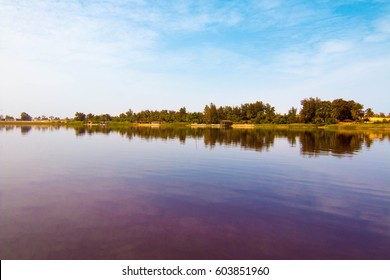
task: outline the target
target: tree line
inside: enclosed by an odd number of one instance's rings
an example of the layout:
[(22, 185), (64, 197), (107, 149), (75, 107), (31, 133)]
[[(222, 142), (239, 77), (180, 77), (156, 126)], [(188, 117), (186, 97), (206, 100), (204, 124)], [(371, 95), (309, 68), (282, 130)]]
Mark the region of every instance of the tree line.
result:
[(286, 114), (275, 113), (275, 107), (261, 101), (257, 101), (253, 103), (246, 103), (239, 106), (216, 106), (213, 102), (205, 106), (203, 112), (188, 112), (184, 106), (177, 111), (171, 110), (145, 110), (135, 113), (130, 109), (126, 112), (122, 113), (118, 116), (111, 116), (108, 114), (99, 115), (87, 114), (76, 112), (74, 120), (86, 122), (105, 122), (109, 121), (139, 123), (149, 123), (153, 122), (166, 123), (183, 122), (187, 123), (210, 124), (217, 124), (224, 120), (228, 120), (234, 123), (267, 124), (280, 124), (303, 123), (326, 124), (333, 124), (342, 121), (353, 121), (357, 122), (367, 120), (371, 117), (376, 116), (371, 108), (363, 110), (364, 106), (361, 104), (352, 100), (347, 101), (341, 98), (330, 101), (323, 100), (311, 97), (301, 100), (301, 108), (299, 112), (297, 108), (291, 107)]
[[(224, 120), (230, 121), (234, 123), (265, 124), (281, 124), (302, 123), (325, 124), (333, 124), (342, 121), (353, 121), (358, 122), (368, 120), (368, 118), (376, 116), (385, 118), (384, 113), (375, 114), (371, 108), (365, 110), (363, 105), (353, 100), (348, 101), (341, 98), (330, 101), (311, 97), (301, 100), (301, 107), (299, 113), (297, 108), (291, 107), (286, 114), (276, 113), (275, 108), (269, 104), (261, 101), (257, 101), (253, 103), (246, 103), (239, 106), (216, 106), (213, 102), (205, 106), (203, 112), (188, 112), (184, 106), (177, 111), (171, 110), (143, 110), (137, 113), (133, 112), (130, 108), (127, 112), (122, 113), (117, 116), (112, 116), (108, 114), (95, 115), (91, 113), (86, 114), (81, 112), (76, 112), (73, 118), (68, 120), (97, 123), (106, 122), (115, 122), (148, 123), (154, 122), (165, 123), (174, 123), (181, 122), (185, 123), (212, 124), (217, 124)], [(22, 111), (20, 120), (29, 121), (33, 119), (28, 113)], [(59, 118), (42, 116), (34, 119), (37, 120), (59, 120)], [(7, 115), (6, 117), (0, 116), (2, 120), (13, 120), (14, 118)]]

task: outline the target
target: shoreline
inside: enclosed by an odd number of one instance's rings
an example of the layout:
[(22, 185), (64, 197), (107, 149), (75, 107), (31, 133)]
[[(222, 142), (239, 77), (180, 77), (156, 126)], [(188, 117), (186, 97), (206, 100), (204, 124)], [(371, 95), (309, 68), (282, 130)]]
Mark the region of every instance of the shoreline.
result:
[[(152, 123), (148, 124), (142, 123), (116, 122), (108, 122), (104, 124), (89, 124), (82, 122), (70, 122), (48, 121), (0, 121), (0, 126), (54, 126), (75, 127), (79, 127), (83, 126), (88, 127), (94, 126), (105, 127), (147, 127), (160, 128), (171, 127), (178, 128), (182, 127), (199, 128), (210, 128), (227, 129), (219, 124), (200, 124), (178, 123)], [(314, 129), (337, 130), (390, 130), (390, 123), (356, 123), (350, 122), (346, 123), (342, 123), (327, 125), (321, 125), (300, 123), (286, 124), (247, 124), (233, 123), (228, 129)]]

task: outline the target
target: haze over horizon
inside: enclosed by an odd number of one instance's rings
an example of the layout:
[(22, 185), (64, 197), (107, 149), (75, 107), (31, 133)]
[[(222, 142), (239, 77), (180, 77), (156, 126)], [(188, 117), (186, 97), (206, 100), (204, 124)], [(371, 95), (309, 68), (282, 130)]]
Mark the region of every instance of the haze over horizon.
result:
[(219, 106), (234, 106), (259, 100), (275, 106), (277, 112), (284, 113), (292, 106), (299, 108), (302, 98), (317, 97), (327, 100), (338, 98), (351, 99), (373, 109), (375, 113), (390, 113), (390, 1), (317, 0), (313, 1), (294, 0), (228, 1), (172, 1), (114, 0), (110, 1), (52, 0), (39, 1), (29, 0), (0, 0), (0, 115), (19, 116), (23, 110), (33, 116), (47, 116), (72, 117), (76, 111), (87, 113), (116, 115), (131, 109), (137, 112), (145, 109), (156, 110), (166, 109), (176, 110), (184, 106), (189, 111), (203, 111), (204, 106), (212, 102)]

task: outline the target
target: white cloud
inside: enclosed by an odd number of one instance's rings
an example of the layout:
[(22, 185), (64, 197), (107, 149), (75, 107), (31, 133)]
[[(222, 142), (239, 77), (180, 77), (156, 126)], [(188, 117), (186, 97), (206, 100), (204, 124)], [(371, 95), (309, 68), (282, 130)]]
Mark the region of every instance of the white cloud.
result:
[(314, 77), (323, 75), (330, 71), (337, 68), (347, 62), (350, 56), (349, 52), (353, 49), (354, 45), (353, 41), (331, 40), (316, 43), (312, 46), (302, 46), (287, 49), (278, 54), (274, 62), (275, 69), (280, 73), (284, 73), (288, 75), (292, 75), (296, 78), (300, 77), (303, 78)]
[(377, 21), (377, 28), (379, 32), (383, 33), (390, 34), (390, 16), (385, 17)]
[(390, 16), (386, 16), (381, 18), (375, 21), (373, 25), (374, 31), (374, 32), (366, 36), (364, 39), (367, 42), (376, 43), (388, 41), (390, 40)]
[(320, 48), (320, 52), (325, 55), (328, 54), (336, 53), (340, 53), (345, 52), (351, 49), (353, 45), (351, 42), (347, 41), (335, 40), (331, 40), (333, 41), (328, 41), (321, 44)]

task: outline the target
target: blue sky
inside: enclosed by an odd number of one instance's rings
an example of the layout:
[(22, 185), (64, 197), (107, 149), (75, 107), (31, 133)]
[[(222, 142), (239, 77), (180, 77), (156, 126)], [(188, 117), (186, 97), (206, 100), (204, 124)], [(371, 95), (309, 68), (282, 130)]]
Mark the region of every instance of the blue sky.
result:
[(214, 102), (217, 106), (234, 105), (260, 100), (275, 106), (277, 112), (284, 113), (292, 106), (300, 107), (300, 100), (307, 97), (319, 97), (326, 100), (338, 98), (353, 99), (378, 112), (390, 113), (390, 1), (314, 0), (202, 1), (174, 1), (112, 0), (108, 1), (44, 0), (0, 0), (0, 115), (10, 114), (18, 117), (23, 110), (34, 116), (45, 115), (49, 116), (72, 117), (76, 111), (99, 114), (106, 113), (116, 115), (131, 108), (135, 112), (145, 109), (178, 109), (184, 105), (188, 111), (203, 111), (204, 105)]

